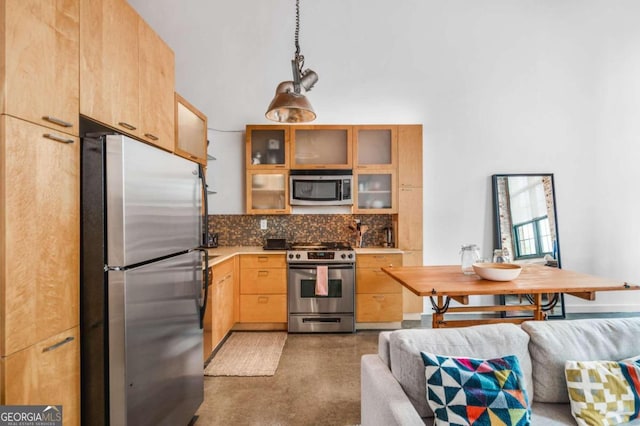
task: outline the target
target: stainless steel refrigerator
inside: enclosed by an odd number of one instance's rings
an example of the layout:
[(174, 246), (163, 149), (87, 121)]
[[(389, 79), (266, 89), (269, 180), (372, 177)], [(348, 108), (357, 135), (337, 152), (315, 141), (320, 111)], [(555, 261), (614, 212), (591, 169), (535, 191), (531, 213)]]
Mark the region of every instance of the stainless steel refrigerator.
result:
[(187, 425), (203, 400), (203, 374), (202, 317), (206, 299), (203, 277), (203, 254), (199, 249), (201, 238), (203, 187), (199, 177), (197, 164), (122, 135), (92, 135), (82, 139), (82, 243), (81, 274), (81, 405), (82, 425)]

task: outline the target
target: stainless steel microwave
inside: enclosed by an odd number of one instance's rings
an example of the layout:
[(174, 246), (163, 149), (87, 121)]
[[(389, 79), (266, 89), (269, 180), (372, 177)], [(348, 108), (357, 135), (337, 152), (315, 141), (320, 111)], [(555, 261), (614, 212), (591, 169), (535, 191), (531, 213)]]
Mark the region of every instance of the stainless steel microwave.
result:
[(351, 170), (290, 170), (290, 205), (301, 205), (305, 206), (314, 205), (322, 206), (333, 205), (353, 205), (352, 193), (353, 183), (353, 175)]

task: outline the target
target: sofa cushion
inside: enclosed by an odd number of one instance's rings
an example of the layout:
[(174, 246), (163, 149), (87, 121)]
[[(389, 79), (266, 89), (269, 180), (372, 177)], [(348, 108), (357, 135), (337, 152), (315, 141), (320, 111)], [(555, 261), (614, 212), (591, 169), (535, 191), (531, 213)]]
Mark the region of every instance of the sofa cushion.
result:
[(523, 374), (528, 395), (533, 395), (531, 372), (531, 362), (528, 351), (528, 344), (529, 336), (518, 327), (512, 324), (502, 324), (482, 325), (462, 328), (440, 329), (416, 329), (398, 330), (391, 333), (390, 338), (390, 352), (391, 370), (395, 378), (400, 384), (421, 417), (432, 417), (433, 413), (427, 402), (424, 364), (420, 355), (421, 351), (450, 356), (461, 356), (488, 359), (502, 357), (508, 355), (514, 355), (518, 357)]
[(580, 426), (584, 426), (604, 424), (617, 424), (629, 422), (639, 417), (640, 407), (640, 366), (633, 362), (599, 361), (567, 361), (565, 365), (565, 371), (572, 414)]
[(524, 385), (524, 381), (517, 357), (512, 355), (494, 359), (482, 359), (463, 357), (451, 357), (421, 352), (424, 363), (427, 387), (427, 396), (429, 405), (441, 425), (476, 424), (483, 425), (493, 424), (518, 425), (525, 426), (530, 424), (531, 413)]
[(524, 322), (520, 327), (530, 335), (529, 350), (533, 366), (534, 401), (557, 403), (569, 403), (569, 398), (564, 373), (564, 367), (567, 360), (589, 361), (600, 360), (619, 360), (638, 355), (638, 341), (640, 341), (640, 318), (618, 318), (614, 319), (602, 319), (531, 321)]

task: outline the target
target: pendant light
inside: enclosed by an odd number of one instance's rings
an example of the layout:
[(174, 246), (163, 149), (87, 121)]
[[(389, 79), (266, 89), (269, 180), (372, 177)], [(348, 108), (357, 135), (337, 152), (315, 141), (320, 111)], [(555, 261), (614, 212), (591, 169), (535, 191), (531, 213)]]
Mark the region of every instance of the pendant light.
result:
[(301, 88), (309, 92), (318, 80), (318, 76), (314, 71), (307, 69), (303, 71), (304, 61), (304, 56), (300, 54), (299, 37), (299, 0), (296, 0), (296, 8), (295, 45), (295, 55), (292, 61), (293, 81), (283, 81), (277, 86), (275, 96), (269, 106), (265, 115), (267, 119), (278, 122), (291, 123), (310, 122), (316, 118), (316, 114), (308, 100), (301, 92)]

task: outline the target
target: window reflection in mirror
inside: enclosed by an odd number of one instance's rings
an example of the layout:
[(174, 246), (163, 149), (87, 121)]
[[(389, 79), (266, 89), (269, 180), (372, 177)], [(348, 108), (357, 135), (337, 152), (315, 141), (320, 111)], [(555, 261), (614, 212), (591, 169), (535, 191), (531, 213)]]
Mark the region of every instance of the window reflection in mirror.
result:
[[(494, 239), (495, 248), (507, 248), (515, 263), (538, 263), (553, 267), (561, 268), (554, 182), (552, 173), (542, 173), (540, 174), (513, 174), (493, 175), (493, 193), (495, 226)], [(543, 302), (550, 318), (564, 318), (564, 296), (560, 293), (557, 298), (552, 294), (543, 294)], [(499, 303), (506, 305), (530, 304), (530, 296), (514, 295), (502, 295)], [(532, 311), (504, 312), (503, 317), (532, 317)]]
[(512, 257), (516, 261), (526, 262), (537, 261), (553, 266), (559, 266), (559, 251), (553, 175), (549, 174), (515, 174), (511, 175), (493, 175), (494, 200), (496, 213), (496, 229), (495, 238), (496, 248), (507, 248)]

